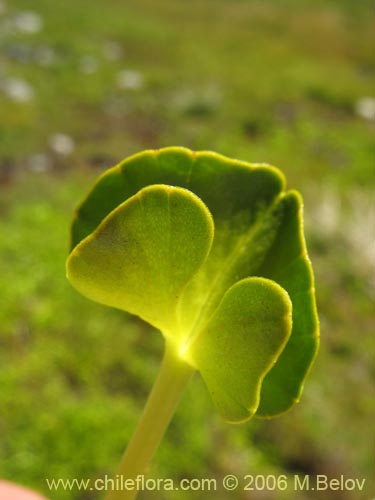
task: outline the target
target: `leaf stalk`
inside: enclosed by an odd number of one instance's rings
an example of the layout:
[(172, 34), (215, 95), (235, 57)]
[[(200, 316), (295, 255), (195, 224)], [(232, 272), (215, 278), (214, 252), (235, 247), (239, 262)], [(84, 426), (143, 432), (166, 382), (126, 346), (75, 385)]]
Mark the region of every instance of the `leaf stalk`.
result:
[[(119, 480), (112, 483), (116, 485), (120, 484), (121, 488), (110, 490), (104, 500), (134, 500), (137, 496), (137, 478), (146, 474), (151, 461), (158, 448), (168, 426), (174, 414), (182, 394), (195, 370), (188, 364), (179, 358), (175, 345), (170, 342), (166, 341), (164, 355), (159, 372), (135, 431), (125, 451), (115, 476)], [(131, 488), (122, 488), (126, 483)]]

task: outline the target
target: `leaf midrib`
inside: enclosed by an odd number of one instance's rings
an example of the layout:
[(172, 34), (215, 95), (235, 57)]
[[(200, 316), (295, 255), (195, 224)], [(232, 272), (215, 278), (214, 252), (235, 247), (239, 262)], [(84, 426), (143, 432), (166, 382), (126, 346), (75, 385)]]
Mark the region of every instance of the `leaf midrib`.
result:
[(184, 342), (186, 346), (192, 343), (199, 334), (202, 326), (205, 322), (214, 312), (217, 308), (219, 304), (212, 310), (212, 305), (220, 294), (224, 295), (225, 291), (222, 293), (222, 288), (227, 280), (231, 270), (243, 252), (243, 247), (247, 248), (251, 241), (263, 225), (263, 222), (275, 208), (285, 193), (279, 193), (267, 209), (263, 212), (262, 216), (257, 218), (254, 224), (242, 235), (225, 260), (223, 265), (217, 271), (206, 294), (205, 298), (202, 302), (202, 306), (197, 318), (190, 331), (186, 336)]

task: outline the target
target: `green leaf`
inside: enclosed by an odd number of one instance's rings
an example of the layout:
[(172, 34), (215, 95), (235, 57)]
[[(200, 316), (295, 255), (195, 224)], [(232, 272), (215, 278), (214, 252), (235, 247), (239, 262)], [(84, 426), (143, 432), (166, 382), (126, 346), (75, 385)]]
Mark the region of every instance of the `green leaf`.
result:
[(203, 329), (186, 349), (186, 357), (201, 373), (219, 413), (228, 421), (238, 422), (250, 418), (256, 411), (258, 407), (262, 380), (273, 365), (286, 343), (290, 335), (292, 318), (292, 306), (288, 294), (275, 282), (261, 278), (248, 278), (236, 283), (227, 291), (218, 307)]
[[(253, 385), (261, 396), (244, 405), (254, 413), (255, 404), (259, 403), (257, 415), (269, 417), (286, 410), (299, 400), (305, 378), (315, 357), (318, 346), (318, 322), (316, 310), (312, 269), (307, 255), (302, 224), (302, 203), (299, 195), (292, 191), (285, 191), (285, 180), (280, 171), (268, 165), (246, 163), (209, 152), (195, 152), (176, 147), (140, 153), (125, 160), (101, 176), (78, 209), (72, 227), (72, 261), (78, 250), (90, 241), (94, 250), (84, 276), (82, 269), (77, 268), (76, 281), (88, 281), (88, 276), (98, 281), (96, 294), (90, 294), (91, 298), (136, 314), (161, 329), (166, 336), (177, 338), (183, 351), (191, 345), (198, 360), (199, 345), (205, 345), (205, 331), (222, 306), (229, 290), (237, 283), (250, 277), (266, 278), (275, 282), (275, 286), (285, 289), (293, 304), (293, 330), (285, 348), (273, 366), (265, 369)], [(154, 225), (135, 217), (134, 224), (142, 234), (144, 248), (148, 248), (148, 261), (153, 262), (155, 271), (146, 275), (141, 265), (141, 254), (130, 274), (133, 278), (125, 283), (126, 301), (119, 291), (124, 282), (117, 279), (116, 291), (107, 286), (104, 302), (99, 274), (104, 272), (112, 253), (100, 253), (94, 242), (114, 213), (120, 225), (127, 227), (128, 211), (120, 209), (148, 187), (160, 184), (188, 189), (196, 207), (200, 205), (200, 226), (193, 223), (180, 239), (172, 231), (170, 248), (185, 247), (172, 258), (176, 277), (164, 263), (168, 252), (160, 231), (157, 238), (152, 229)], [(182, 203), (177, 225), (187, 224), (190, 216), (187, 206)], [(207, 227), (208, 213), (212, 213), (215, 229), (211, 250), (212, 233)], [(167, 210), (160, 209), (158, 227), (164, 228)], [(137, 252), (124, 247), (122, 251), (124, 261)], [(165, 290), (161, 297), (151, 299), (159, 289)], [(147, 287), (140, 286), (136, 278), (137, 272)], [(191, 260), (190, 255), (197, 246), (198, 255)], [(90, 272), (96, 265), (97, 273)], [(248, 352), (243, 344), (240, 349)], [(110, 295), (122, 298), (115, 300)], [(111, 237), (115, 238), (116, 228)], [(81, 284), (83, 290), (88, 287)]]
[(283, 188), (285, 181), (280, 171), (275, 168), (264, 165), (254, 165), (225, 157), (211, 152), (193, 152), (183, 147), (171, 147), (156, 151), (150, 150), (139, 153), (126, 159), (100, 176), (76, 212), (72, 227), (71, 248), (75, 247), (81, 239), (89, 235), (114, 208), (146, 186), (160, 184), (183, 187), (188, 189), (204, 201), (212, 214), (215, 222), (224, 221), (228, 224), (231, 217), (246, 212), (249, 218), (254, 215), (258, 205), (267, 206)]
[(283, 214), (278, 233), (268, 254), (260, 269), (262, 275), (276, 281), (288, 292), (293, 304), (293, 326), (291, 338), (275, 366), (266, 377), (262, 386), (261, 403), (256, 414), (261, 417), (272, 417), (285, 411), (295, 403), (299, 401), (302, 393), (304, 380), (317, 354), (319, 343), (319, 325), (315, 300), (315, 289), (313, 271), (307, 252), (303, 231), (303, 207), (301, 195), (294, 191), (289, 191), (282, 200)]
[(139, 316), (157, 328), (161, 329), (166, 336), (176, 336), (178, 329), (175, 312), (177, 303), (186, 284), (202, 264), (210, 251), (213, 235), (213, 223), (211, 215), (200, 199), (185, 189), (160, 185), (154, 185), (141, 190), (110, 213), (93, 233), (84, 239), (74, 248), (67, 261), (67, 272), (69, 280), (81, 293), (91, 299), (106, 305), (122, 309)]

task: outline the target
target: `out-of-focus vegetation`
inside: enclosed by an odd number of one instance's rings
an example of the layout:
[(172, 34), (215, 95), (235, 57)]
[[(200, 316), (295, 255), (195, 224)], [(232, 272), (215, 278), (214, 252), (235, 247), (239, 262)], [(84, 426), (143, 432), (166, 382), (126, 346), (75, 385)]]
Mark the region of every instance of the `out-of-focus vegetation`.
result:
[[(241, 426), (230, 426), (217, 417), (198, 375), (186, 393), (150, 472), (153, 477), (221, 478), (227, 474), (305, 474), (366, 479), (365, 491), (265, 491), (252, 494), (251, 499), (367, 499), (375, 495), (372, 474), (373, 367), (372, 362), (373, 303), (375, 292), (374, 247), (374, 144), (375, 102), (373, 94), (375, 72), (372, 1), (360, 0), (191, 0), (88, 1), (0, 0), (0, 476), (35, 488), (56, 500), (95, 498), (93, 491), (48, 491), (45, 478), (96, 478), (112, 472), (135, 425), (161, 358), (162, 338), (138, 320), (82, 299), (66, 282), (64, 264), (68, 246), (68, 230), (74, 208), (99, 172), (140, 149), (174, 145), (213, 150), (248, 161), (273, 163), (284, 170), (290, 185), (304, 194), (307, 238), (315, 270), (322, 336), (321, 352), (309, 379), (300, 405), (274, 421), (253, 420)], [(176, 499), (247, 499), (246, 492), (145, 493), (139, 498)]]

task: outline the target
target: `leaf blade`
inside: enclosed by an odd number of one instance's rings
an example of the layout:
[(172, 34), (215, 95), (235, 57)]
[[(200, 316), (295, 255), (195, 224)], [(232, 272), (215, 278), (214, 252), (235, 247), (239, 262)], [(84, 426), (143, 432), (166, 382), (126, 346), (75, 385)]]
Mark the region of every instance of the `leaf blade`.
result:
[(233, 285), (225, 294), (219, 306), (204, 328), (186, 349), (187, 359), (201, 372), (216, 407), (224, 419), (233, 422), (239, 422), (251, 418), (256, 411), (259, 403), (261, 383), (265, 375), (271, 368), (287, 342), (291, 328), (291, 302), (286, 292), (274, 282), (261, 278), (247, 278)]
[(185, 189), (160, 185), (155, 185), (143, 189), (113, 210), (91, 235), (82, 240), (71, 253), (67, 262), (67, 275), (72, 284), (84, 295), (100, 303), (128, 311), (139, 316), (166, 334), (175, 335), (172, 330), (177, 329), (175, 314), (176, 305), (184, 287), (207, 257), (212, 243), (214, 227), (211, 215), (201, 200)]
[(216, 153), (206, 151), (194, 152), (184, 147), (168, 147), (157, 150), (147, 150), (127, 158), (101, 175), (77, 209), (72, 226), (71, 248), (77, 245), (84, 237), (88, 236), (113, 209), (148, 185), (162, 184), (186, 188), (202, 199), (210, 211), (216, 223), (245, 210), (252, 211), (257, 203), (269, 204), (285, 187), (285, 179), (279, 170), (268, 165), (252, 164), (228, 158)]
[(270, 418), (286, 411), (299, 400), (303, 390), (304, 382), (316, 357), (319, 347), (319, 324), (315, 299), (315, 289), (313, 271), (307, 252), (303, 229), (303, 206), (301, 196), (296, 191), (289, 191), (283, 198), (284, 210), (283, 219), (273, 245), (260, 270), (263, 276), (276, 281), (288, 292), (293, 304), (293, 327), (290, 339), (277, 363), (264, 379), (261, 396), (261, 403), (258, 410), (257, 416)]
[[(260, 394), (261, 398), (257, 413), (260, 417), (270, 417), (287, 410), (299, 399), (306, 376), (315, 358), (319, 343), (319, 328), (315, 301), (313, 272), (307, 255), (303, 232), (302, 215), (302, 201), (296, 192), (284, 192), (285, 181), (281, 173), (271, 166), (252, 164), (230, 159), (211, 152), (193, 152), (184, 148), (173, 147), (154, 151), (146, 151), (128, 158), (101, 176), (78, 210), (72, 232), (72, 248), (76, 246), (101, 224), (102, 220), (120, 204), (125, 203), (148, 185), (167, 184), (191, 190), (207, 207), (215, 220), (215, 234), (210, 255), (179, 291), (178, 302), (169, 307), (176, 309), (175, 328), (180, 330), (182, 340), (192, 342), (208, 322), (230, 287), (239, 281), (252, 276), (262, 277), (275, 282), (287, 291), (293, 303), (293, 330), (289, 341), (277, 362), (264, 378)], [(140, 315), (160, 329), (160, 321)]]

